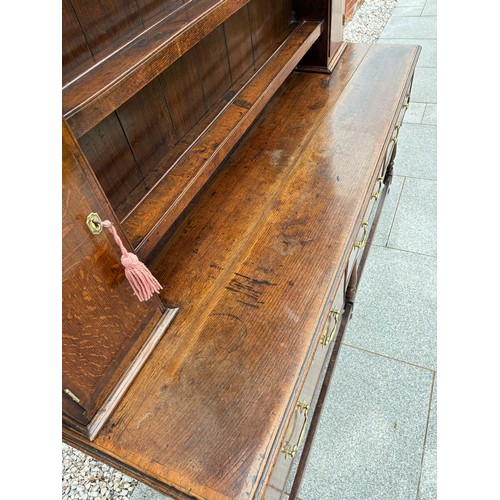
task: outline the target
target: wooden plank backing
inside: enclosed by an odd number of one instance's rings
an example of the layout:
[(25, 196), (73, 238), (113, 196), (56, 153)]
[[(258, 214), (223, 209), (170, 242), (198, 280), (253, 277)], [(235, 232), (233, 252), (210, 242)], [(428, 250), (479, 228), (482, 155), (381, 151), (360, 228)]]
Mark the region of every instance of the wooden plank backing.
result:
[(143, 31), (143, 25), (137, 3), (133, 0), (106, 0), (105, 2), (88, 0), (70, 0), (73, 6), (90, 49), (96, 60), (101, 60), (121, 46), (131, 40)]
[(143, 258), (147, 257), (158, 242), (241, 137), (281, 84), (294, 68), (302, 56), (321, 33), (322, 23), (312, 22), (304, 22), (298, 26), (276, 52), (228, 104), (208, 129), (193, 146), (186, 155), (173, 165), (167, 173), (130, 214), (123, 219), (124, 228), (133, 245)]
[[(164, 286), (163, 297), (169, 304), (181, 306), (179, 314), (92, 447), (80, 439), (79, 445), (165, 492), (178, 491), (174, 496), (217, 499), (259, 498), (278, 450), (279, 444), (319, 336), (318, 326), (329, 298), (340, 281), (362, 214), (376, 181), (376, 173), (418, 56), (418, 48), (410, 46), (349, 46), (331, 75), (293, 73), (197, 204), (191, 215), (179, 227), (152, 267)], [(69, 431), (65, 438), (74, 443), (76, 438)]]
[[(67, 84), (63, 89), (63, 115), (68, 121), (77, 138), (84, 134), (146, 85), (181, 56), (234, 13), (244, 6), (250, 0), (200, 0), (195, 2), (190, 2), (150, 28), (117, 52), (110, 54), (108, 58), (93, 67), (74, 81)], [(96, 45), (100, 38), (96, 35)]]

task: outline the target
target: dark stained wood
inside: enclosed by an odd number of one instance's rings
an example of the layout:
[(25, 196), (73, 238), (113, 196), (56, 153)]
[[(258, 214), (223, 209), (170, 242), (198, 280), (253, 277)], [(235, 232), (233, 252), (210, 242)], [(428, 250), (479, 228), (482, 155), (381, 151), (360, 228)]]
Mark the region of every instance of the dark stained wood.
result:
[(180, 161), (176, 163), (162, 180), (123, 222), (126, 231), (134, 246), (143, 258), (147, 257), (169, 228), (247, 129), (294, 67), (303, 54), (319, 35), (321, 30), (321, 23), (303, 23), (297, 27), (280, 49), (240, 91), (207, 131)]
[(62, 371), (63, 389), (68, 389), (80, 400), (78, 404), (85, 413), (79, 415), (73, 401), (65, 406), (67, 413), (71, 413), (76, 420), (84, 422), (92, 417), (127, 365), (144, 343), (151, 329), (145, 328), (155, 314), (161, 315), (163, 307), (157, 296), (146, 303), (139, 303), (124, 275), (120, 260), (120, 253), (112, 237), (108, 234), (92, 235), (86, 225), (86, 217), (91, 212), (98, 212), (102, 217), (117, 222), (96, 181), (67, 126), (63, 124), (63, 266), (62, 272), (63, 288), (63, 347), (64, 355)]
[(293, 73), (234, 152), (150, 266), (165, 285), (161, 298), (180, 307), (180, 312), (92, 445), (65, 427), (65, 439), (176, 498), (261, 498), (314, 354), (322, 318), (345, 273), (348, 255), (372, 194), (419, 50), (410, 46), (349, 46), (331, 75)]
[(288, 25), (293, 21), (292, 0), (279, 0), (281, 1), (271, 3), (272, 7), (272, 17), (271, 21), (272, 27), (272, 32), (275, 36), (287, 31)]
[(293, 6), (298, 17), (300, 18), (304, 17), (310, 19), (325, 19), (325, 29), (320, 37), (308, 53), (304, 57), (299, 66), (314, 67), (323, 70), (328, 67), (329, 49), (330, 43), (331, 3), (337, 0), (293, 0)]
[(160, 81), (156, 78), (122, 106), (116, 112), (126, 136), (143, 179), (154, 170), (159, 161), (169, 152), (176, 143), (177, 139)]
[[(200, 76), (196, 56), (194, 51), (190, 51), (178, 60), (159, 77), (162, 84), (169, 107), (177, 137), (182, 138), (200, 119), (206, 113), (207, 109), (204, 99), (203, 90), (200, 84)], [(189, 99), (185, 98), (189, 95)]]
[(233, 82), (237, 81), (254, 63), (248, 6), (246, 6), (228, 19), (223, 25), (226, 41), (231, 73), (231, 78)]
[(190, 0), (135, 0), (139, 9), (144, 27), (148, 28), (163, 19), (173, 14), (177, 10)]
[(252, 42), (254, 54), (254, 59), (257, 60), (268, 51), (271, 41), (273, 38), (273, 21), (271, 0), (253, 0), (248, 7), (249, 11), (250, 23), (252, 38)]
[(98, 62), (118, 48), (131, 40), (143, 30), (143, 26), (139, 11), (135, 0), (71, 0), (91, 52)]
[(118, 206), (126, 199), (128, 195), (142, 180), (142, 176), (115, 112), (80, 139), (79, 143), (108, 198), (113, 206)]
[[(272, 119), (257, 121), (248, 139), (242, 143), (229, 158), (225, 167), (214, 179), (210, 190), (206, 192), (176, 233), (183, 234), (183, 238), (174, 238), (160, 251), (151, 265), (163, 283), (168, 283), (168, 294), (164, 297), (170, 304), (182, 304), (186, 314), (193, 312), (192, 307), (205, 307), (199, 302), (218, 286), (239, 247), (244, 247), (254, 236), (260, 221), (269, 210), (277, 193), (283, 188), (303, 148), (310, 140), (317, 126), (326, 112), (325, 95), (311, 85), (316, 76), (292, 74), (288, 85), (281, 89), (268, 106), (267, 112)], [(351, 51), (330, 80), (329, 100), (332, 105), (340, 95), (344, 84), (352, 75), (368, 49)], [(177, 264), (178, 256), (185, 251), (189, 248), (196, 258), (186, 259), (181, 269)], [(238, 225), (217, 227), (216, 217), (226, 220), (239, 221)], [(296, 104), (301, 98), (308, 103), (307, 108), (314, 112), (305, 113)], [(197, 285), (184, 290), (182, 285), (184, 280)], [(210, 259), (203, 263), (198, 260), (208, 254)], [(219, 248), (215, 255), (211, 255), (210, 249)], [(258, 169), (253, 167), (265, 163), (265, 168)], [(294, 84), (304, 78), (302, 86)], [(287, 127), (291, 133), (282, 134)]]
[(321, 36), (300, 63), (299, 69), (303, 71), (307, 71), (327, 73), (331, 73), (338, 59), (346, 48), (343, 42), (343, 22), (344, 0), (329, 0), (325, 1), (319, 0), (293, 0), (293, 4), (298, 16), (313, 19), (321, 18), (325, 20), (325, 29)]
[[(78, 139), (147, 84), (234, 13), (247, 4), (249, 0), (200, 0), (187, 3), (168, 17), (147, 30), (138, 38), (83, 75), (76, 81), (63, 88), (63, 113)], [(80, 0), (84, 5), (86, 0)]]
[[(125, 220), (147, 194), (163, 177), (177, 160), (182, 157), (203, 134), (210, 126), (213, 121), (226, 106), (233, 96), (237, 92), (241, 89), (251, 76), (252, 72), (250, 71), (241, 77), (240, 81), (236, 82), (220, 100), (198, 120), (167, 154), (163, 157), (152, 172), (144, 178), (144, 182), (140, 183), (129, 195), (127, 199), (119, 206), (115, 209), (120, 220)], [(191, 107), (189, 98), (176, 103), (179, 107), (172, 108), (175, 110), (185, 110)], [(202, 108), (204, 109), (203, 93), (200, 85), (196, 89)], [(163, 145), (159, 144), (157, 148), (161, 149)], [(174, 89), (174, 86), (169, 86), (170, 90)], [(183, 116), (180, 112), (178, 116)]]
[(353, 268), (349, 274), (349, 278), (348, 283), (346, 289), (346, 304), (353, 304), (356, 296), (358, 280), (357, 269), (356, 262), (354, 262)]
[(67, 83), (73, 78), (92, 66), (94, 63), (94, 59), (88, 46), (83, 32), (77, 18), (70, 0), (63, 0), (62, 5), (62, 26), (63, 30), (62, 35), (63, 42), (62, 63), (63, 85)]
[(397, 145), (394, 145), (391, 154), (389, 158), (388, 164), (386, 168), (386, 173), (384, 181), (384, 184), (388, 186), (388, 191), (389, 189), (393, 179), (394, 171), (394, 165), (395, 157), (397, 153)]
[(210, 109), (222, 96), (231, 85), (231, 75), (229, 67), (229, 62), (223, 26), (219, 26), (206, 36), (203, 41), (196, 45), (195, 50), (195, 56), (198, 62), (199, 74), (205, 97), (206, 108)]
[[(155, 139), (161, 138), (157, 133), (147, 139), (149, 148), (157, 152), (163, 152), (164, 156), (128, 196), (123, 203), (115, 208), (121, 220), (125, 219), (179, 158), (196, 143), (219, 115), (235, 97), (238, 92), (250, 81), (261, 68), (254, 65), (248, 21), (246, 17), (247, 31), (238, 29), (246, 23), (241, 23), (242, 17), (240, 13), (246, 12), (245, 7), (223, 24), (227, 47), (234, 47), (228, 50), (228, 54), (233, 54), (233, 63), (237, 54), (239, 68), (248, 67), (244, 72), (219, 99), (207, 111), (204, 102), (203, 88), (199, 80), (198, 64), (194, 51), (190, 51), (163, 73), (160, 77), (163, 89), (168, 98), (170, 111), (176, 124), (176, 128), (183, 137), (171, 148), (166, 148), (164, 143)], [(153, 104), (145, 99), (141, 101), (144, 108), (134, 107), (129, 120), (137, 125), (138, 130), (143, 130), (142, 114), (156, 116), (158, 112)], [(288, 32), (282, 32), (274, 42), (277, 48), (298, 23), (287, 25)], [(127, 103), (116, 111), (121, 116), (121, 110)], [(140, 161), (138, 160), (139, 168), (144, 171)], [(234, 72), (231, 68), (231, 78), (234, 78)], [(266, 61), (261, 60), (258, 64), (263, 65)], [(231, 29), (225, 29), (231, 23)], [(246, 37), (243, 41), (242, 34)], [(247, 57), (247, 61), (242, 60)]]

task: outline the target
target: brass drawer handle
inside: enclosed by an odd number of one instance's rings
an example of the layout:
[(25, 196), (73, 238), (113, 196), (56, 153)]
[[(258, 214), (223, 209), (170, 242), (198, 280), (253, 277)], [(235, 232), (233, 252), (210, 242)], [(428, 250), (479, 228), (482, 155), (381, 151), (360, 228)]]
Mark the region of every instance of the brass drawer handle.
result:
[(398, 138), (401, 126), (399, 123), (394, 129), (394, 131), (397, 133), (391, 138), (391, 142), (394, 142), (394, 144), (397, 144), (398, 140)]
[[(331, 342), (335, 336), (335, 335), (339, 321), (340, 316), (340, 312), (337, 308), (332, 308), (329, 313), (326, 325), (325, 327), (325, 331), (321, 339), (321, 346), (328, 346)], [(328, 334), (330, 327), (330, 323), (332, 316), (334, 323), (333, 327), (331, 330), (330, 334)]]
[(380, 198), (382, 190), (384, 177), (382, 176), (381, 175), (378, 179), (378, 191), (374, 194), (372, 196), (373, 199), (377, 200)]
[(367, 233), (367, 229), (368, 221), (367, 223), (366, 221), (362, 223), (363, 233), (363, 237), (361, 241), (354, 244), (354, 247), (359, 249), (363, 248), (366, 242)]
[(282, 449), (282, 453), (284, 453), (286, 458), (287, 456), (294, 457), (301, 444), (304, 435), (308, 420), (308, 414), (310, 407), (307, 403), (303, 403), (299, 401), (297, 404), (300, 413), (303, 413), (304, 417), (304, 421), (298, 439), (297, 443), (293, 446), (284, 446)]
[(408, 108), (410, 104), (411, 93), (409, 92), (407, 92), (405, 98), (406, 96), (406, 100), (405, 104), (403, 104), (402, 108), (408, 109)]

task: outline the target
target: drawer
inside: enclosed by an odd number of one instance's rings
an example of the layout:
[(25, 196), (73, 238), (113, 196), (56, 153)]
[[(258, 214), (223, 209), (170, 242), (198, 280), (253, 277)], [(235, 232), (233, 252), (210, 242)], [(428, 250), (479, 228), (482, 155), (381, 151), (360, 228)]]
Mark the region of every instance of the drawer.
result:
[(344, 279), (342, 278), (334, 298), (330, 303), (313, 359), (296, 404), (295, 410), (290, 418), (281, 447), (280, 452), (273, 469), (269, 484), (264, 495), (264, 499), (271, 500), (282, 497), (294, 460), (299, 456), (308, 431), (308, 423), (311, 419), (314, 409), (315, 400), (320, 391), (325, 372), (330, 356), (331, 351), (330, 347), (334, 345), (341, 322), (344, 305)]
[[(402, 123), (398, 123), (395, 127), (393, 131), (391, 139), (386, 151), (384, 165), (384, 172), (386, 171), (392, 159), (394, 151), (396, 147), (398, 141), (399, 135), (401, 129)], [(400, 116), (402, 122), (404, 113), (404, 109)]]
[(385, 165), (384, 165), (380, 172), (375, 186), (360, 226), (358, 232), (353, 248), (350, 254), (346, 270), (345, 283), (346, 289), (355, 263), (360, 261), (364, 251), (367, 239), (373, 223), (377, 211), (378, 203), (384, 186), (383, 179), (384, 181)]
[(411, 94), (411, 84), (405, 95), (405, 98), (399, 113), (397, 121), (392, 133), (390, 142), (386, 151), (385, 157), (384, 168), (384, 173), (390, 163), (394, 148), (396, 147), (398, 140), (400, 131), (403, 124), (404, 115), (410, 104)]

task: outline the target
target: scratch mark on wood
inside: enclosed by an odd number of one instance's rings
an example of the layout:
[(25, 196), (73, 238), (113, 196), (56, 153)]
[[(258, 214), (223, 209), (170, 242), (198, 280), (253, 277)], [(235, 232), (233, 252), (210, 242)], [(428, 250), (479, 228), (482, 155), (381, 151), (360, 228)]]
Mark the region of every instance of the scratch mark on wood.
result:
[(277, 285), (266, 280), (259, 280), (236, 272), (234, 276), (226, 287), (227, 290), (235, 294), (238, 294), (243, 296), (245, 300), (237, 300), (240, 302), (247, 305), (251, 305), (253, 307), (259, 307), (259, 305), (264, 303), (261, 299), (266, 288), (270, 286), (275, 286)]
[(255, 304), (251, 304), (251, 303), (240, 300), (237, 300), (237, 302), (241, 303), (248, 306), (258, 309), (259, 307), (259, 306)]
[(235, 273), (235, 275), (239, 276), (245, 279), (250, 281), (254, 284), (258, 285), (275, 286), (277, 285), (274, 283), (272, 283), (266, 280), (259, 280), (237, 273)]

